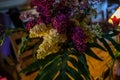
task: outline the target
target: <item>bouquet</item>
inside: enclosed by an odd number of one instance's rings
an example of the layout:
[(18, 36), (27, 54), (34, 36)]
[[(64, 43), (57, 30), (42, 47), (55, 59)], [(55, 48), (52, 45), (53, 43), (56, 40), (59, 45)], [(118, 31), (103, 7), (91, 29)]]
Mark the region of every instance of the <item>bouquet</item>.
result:
[[(33, 53), (36, 60), (34, 61), (28, 66), (21, 71), (21, 72), (26, 73), (31, 72), (37, 69), (39, 69), (40, 70), (38, 74), (35, 79), (36, 80), (68, 80), (72, 79), (77, 80), (81, 80), (85, 79), (86, 80), (90, 80), (92, 75), (90, 75), (90, 74), (85, 55), (88, 55), (98, 60), (102, 61), (102, 59), (97, 56), (91, 49), (91, 48), (95, 47), (105, 51), (108, 52), (113, 59), (115, 58), (113, 52), (108, 43), (106, 40), (110, 41), (112, 43), (116, 50), (120, 51), (120, 46), (112, 37), (118, 34), (119, 32), (116, 27), (115, 27), (111, 24), (107, 23), (107, 22), (99, 24), (100, 23), (94, 24), (90, 22), (89, 16), (93, 16), (97, 14), (94, 13), (96, 13), (94, 9), (92, 9), (93, 3), (99, 0), (31, 0), (30, 6), (35, 11), (32, 13), (28, 12), (26, 13), (22, 13), (20, 17), (23, 21), (26, 21), (25, 30), (24, 28), (25, 35), (23, 36), (21, 44), (19, 48), (19, 54), (21, 54), (26, 50), (26, 46), (28, 49), (28, 42), (31, 42), (31, 40), (35, 39), (39, 40), (33, 45), (34, 52)], [(102, 46), (97, 42), (98, 40), (102, 43), (103, 43), (104, 46)]]

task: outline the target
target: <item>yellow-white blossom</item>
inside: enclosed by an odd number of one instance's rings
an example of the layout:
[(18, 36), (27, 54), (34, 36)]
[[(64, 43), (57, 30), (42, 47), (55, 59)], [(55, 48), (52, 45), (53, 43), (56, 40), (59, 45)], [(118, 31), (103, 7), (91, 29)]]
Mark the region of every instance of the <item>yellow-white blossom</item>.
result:
[(47, 43), (49, 42), (44, 41), (39, 47), (39, 49), (37, 51), (37, 59), (43, 59), (48, 55), (58, 52), (60, 48), (61, 47), (57, 45), (59, 44), (52, 44), (54, 45)]
[(66, 41), (67, 38), (66, 38), (65, 34), (59, 34), (56, 29), (51, 28), (47, 33), (47, 34), (43, 36), (43, 40), (42, 44), (39, 45), (39, 49), (37, 51), (37, 59), (43, 59), (48, 55), (58, 52), (60, 48), (60, 45), (59, 44)]
[(48, 29), (44, 23), (40, 23), (42, 24), (37, 25), (39, 24), (35, 25), (32, 29), (30, 29), (29, 33), (30, 31), (29, 37), (32, 38), (40, 37), (44, 36), (47, 32), (49, 28)]

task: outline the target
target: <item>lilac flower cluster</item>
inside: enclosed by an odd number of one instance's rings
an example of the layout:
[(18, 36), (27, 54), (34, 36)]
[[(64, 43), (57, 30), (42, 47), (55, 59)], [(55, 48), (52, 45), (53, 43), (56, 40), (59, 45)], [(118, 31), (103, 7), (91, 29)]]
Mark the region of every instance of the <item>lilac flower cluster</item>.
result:
[(45, 23), (48, 24), (51, 22), (51, 18), (49, 17), (42, 16), (38, 18), (36, 18), (25, 23), (27, 31), (28, 30), (29, 30), (35, 26), (37, 24)]
[(27, 25), (26, 25), (28, 30), (30, 30), (35, 24), (39, 24), (44, 23), (47, 25), (49, 25), (49, 24), (53, 26), (53, 28), (57, 30), (60, 34), (64, 34), (67, 35), (68, 39), (71, 39), (75, 45), (78, 50), (83, 52), (84, 51), (86, 50), (86, 35), (84, 33), (83, 29), (81, 29), (77, 24), (77, 27), (75, 27), (76, 25), (73, 21), (71, 24), (71, 19), (77, 19), (75, 20), (79, 21), (82, 19), (78, 16), (83, 16), (82, 13), (83, 15), (85, 11), (83, 10), (87, 10), (88, 6), (89, 7), (87, 3), (89, 3), (85, 0), (86, 1), (82, 0), (83, 1), (75, 0), (32, 0), (31, 3), (31, 7), (35, 8), (38, 13), (39, 13), (39, 17), (35, 18), (34, 20), (27, 23)]
[(86, 38), (86, 37), (84, 33), (83, 29), (82, 29), (79, 27), (75, 27), (73, 28), (73, 32), (71, 36), (71, 37), (76, 47), (79, 51), (84, 52), (86, 50), (87, 46), (86, 45), (86, 40), (85, 42)]
[(51, 14), (50, 8), (52, 7), (54, 0), (32, 0), (31, 2), (31, 6), (34, 7), (36, 7), (36, 9), (41, 15), (46, 16), (50, 16)]
[(63, 14), (58, 14), (60, 15), (55, 16), (52, 20), (53, 27), (60, 33), (66, 33), (68, 25), (67, 24), (67, 16)]

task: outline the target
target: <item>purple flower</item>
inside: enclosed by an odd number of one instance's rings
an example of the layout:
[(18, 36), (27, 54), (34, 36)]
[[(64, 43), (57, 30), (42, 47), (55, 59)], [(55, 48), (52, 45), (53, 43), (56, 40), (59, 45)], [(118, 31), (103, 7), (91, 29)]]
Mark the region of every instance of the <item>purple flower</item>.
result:
[(32, 20), (34, 21), (30, 21), (26, 23), (26, 29), (29, 30), (34, 27), (34, 26), (36, 23), (36, 21)]
[(36, 11), (40, 13), (42, 15), (47, 16), (51, 16), (51, 12), (49, 8), (46, 6), (42, 7), (44, 6), (37, 6)]
[(54, 26), (55, 30), (56, 28), (58, 32), (61, 33), (65, 33), (67, 30), (68, 25), (67, 24), (67, 16), (63, 14), (60, 14), (56, 16), (52, 19), (53, 28)]
[(36, 24), (40, 24), (43, 23), (43, 19), (40, 17), (36, 20)]
[(82, 29), (78, 27), (74, 27), (72, 37), (71, 35), (72, 40), (76, 47), (79, 51), (84, 52), (85, 51), (87, 47), (86, 44), (86, 39), (85, 41), (86, 37), (83, 30)]
[(59, 3), (55, 3), (54, 5), (54, 9), (53, 14), (59, 14), (57, 13), (68, 14), (66, 15), (70, 14), (71, 10), (69, 7), (69, 6), (66, 5), (66, 0), (60, 0), (60, 2)]
[(47, 16), (51, 16), (51, 9), (50, 8), (52, 7), (54, 0), (33, 0), (31, 1), (31, 5), (32, 7), (36, 6), (37, 7), (36, 10), (38, 12), (42, 15)]
[(49, 16), (42, 16), (41, 14), (41, 20), (46, 24), (47, 24), (51, 23), (51, 17)]
[(39, 1), (37, 0), (31, 0), (30, 5), (32, 7), (37, 6), (39, 3)]

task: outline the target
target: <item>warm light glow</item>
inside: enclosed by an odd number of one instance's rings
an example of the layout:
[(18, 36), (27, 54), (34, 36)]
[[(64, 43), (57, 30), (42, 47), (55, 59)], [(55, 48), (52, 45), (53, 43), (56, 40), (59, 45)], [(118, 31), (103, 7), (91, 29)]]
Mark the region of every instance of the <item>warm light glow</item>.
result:
[[(111, 19), (112, 18), (115, 16), (117, 17), (115, 18), (120, 18), (120, 7), (118, 7), (118, 8), (113, 15), (109, 18), (108, 22), (113, 24), (113, 23)], [(120, 24), (119, 25), (120, 27)]]

